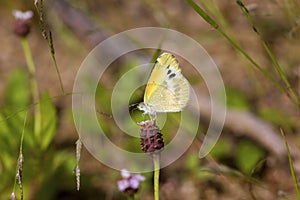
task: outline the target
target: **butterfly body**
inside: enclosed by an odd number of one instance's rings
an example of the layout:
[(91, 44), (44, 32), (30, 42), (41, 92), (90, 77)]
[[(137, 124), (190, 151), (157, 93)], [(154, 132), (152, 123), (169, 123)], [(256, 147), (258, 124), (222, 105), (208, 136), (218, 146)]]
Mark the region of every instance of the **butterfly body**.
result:
[(185, 77), (182, 75), (180, 67), (178, 62), (172, 54), (168, 53), (162, 53), (158, 58), (154, 66), (147, 84), (144, 96), (144, 102), (140, 103), (137, 107), (144, 112), (144, 114), (154, 115), (158, 112), (180, 112), (186, 105), (188, 101), (189, 97), (189, 84)]

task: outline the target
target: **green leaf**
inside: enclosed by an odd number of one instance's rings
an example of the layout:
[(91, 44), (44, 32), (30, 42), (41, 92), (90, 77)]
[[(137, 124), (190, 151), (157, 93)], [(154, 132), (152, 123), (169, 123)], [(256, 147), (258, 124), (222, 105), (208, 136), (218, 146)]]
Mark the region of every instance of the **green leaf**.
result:
[(187, 169), (192, 170), (198, 169), (200, 165), (199, 162), (200, 164), (200, 158), (199, 160), (198, 154), (197, 154), (193, 152), (194, 153), (189, 154), (186, 158), (185, 164), (187, 168)]
[(282, 127), (287, 130), (290, 131), (292, 130), (294, 122), (288, 114), (283, 112), (278, 109), (276, 111), (276, 108), (263, 108), (259, 110), (259, 113), (262, 118), (267, 120), (272, 123)]
[(217, 158), (221, 158), (229, 154), (231, 150), (231, 146), (229, 142), (224, 139), (220, 140), (219, 140), (213, 148), (210, 153), (211, 156), (212, 154), (212, 157)]
[(203, 166), (201, 166), (201, 161), (198, 156), (198, 152), (190, 152), (189, 156), (188, 154), (185, 160), (185, 166), (186, 170), (188, 170), (192, 176), (192, 178), (196, 178), (202, 181), (205, 181), (211, 179), (213, 175), (208, 169)]
[[(18, 154), (17, 154), (20, 143), (21, 134), (24, 130), (25, 132), (25, 136), (29, 131), (25, 127), (25, 131), (24, 129), (24, 123), (26, 112), (16, 112), (14, 107), (6, 107), (0, 111), (0, 148), (1, 154), (0, 161), (0, 165), (4, 165), (3, 166), (4, 169), (10, 169), (12, 172), (15, 169), (11, 168), (11, 162), (14, 162), (17, 158)], [(30, 134), (29, 137), (30, 139)]]
[(247, 100), (245, 96), (240, 92), (237, 90), (230, 88), (226, 88), (226, 92), (227, 104), (228, 107), (241, 110), (248, 110), (250, 106), (250, 104)]
[(238, 145), (236, 151), (235, 159), (237, 167), (242, 171), (246, 173), (251, 173), (253, 169), (259, 161), (263, 158), (264, 158), (265, 154), (264, 150), (260, 147), (252, 142), (246, 140), (242, 140)]
[(6, 88), (5, 90), (4, 99), (6, 106), (11, 106), (15, 108), (22, 108), (29, 105), (30, 99), (29, 80), (27, 74), (24, 70), (18, 69), (11, 74), (7, 82)]
[(42, 122), (41, 129), (42, 130), (41, 135), (41, 141), (39, 141), (41, 146), (41, 149), (44, 150), (48, 147), (52, 140), (55, 135), (57, 123), (57, 119), (55, 107), (52, 102), (48, 93), (49, 92), (45, 92), (41, 97), (40, 108), (42, 118)]

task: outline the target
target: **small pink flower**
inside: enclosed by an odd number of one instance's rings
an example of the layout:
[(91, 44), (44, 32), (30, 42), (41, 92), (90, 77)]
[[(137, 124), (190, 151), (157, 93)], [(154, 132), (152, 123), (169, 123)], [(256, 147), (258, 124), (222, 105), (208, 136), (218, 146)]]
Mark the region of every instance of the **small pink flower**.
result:
[(140, 182), (145, 180), (145, 177), (139, 174), (134, 175), (129, 172), (128, 170), (124, 169), (122, 169), (121, 172), (122, 180), (118, 181), (118, 189), (126, 194), (131, 196), (135, 194), (138, 190), (139, 188), (139, 184)]

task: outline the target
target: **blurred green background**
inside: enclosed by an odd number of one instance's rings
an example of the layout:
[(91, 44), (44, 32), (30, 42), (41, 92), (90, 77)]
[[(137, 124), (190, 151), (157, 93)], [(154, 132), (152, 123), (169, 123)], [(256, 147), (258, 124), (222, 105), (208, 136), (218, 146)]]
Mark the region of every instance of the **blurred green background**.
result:
[[(45, 31), (51, 30), (56, 58), (65, 91), (71, 93), (74, 79), (82, 61), (97, 43), (109, 36), (136, 27), (156, 26), (170, 28), (186, 34), (199, 42), (215, 61), (222, 75), (226, 89), (228, 112), (228, 117), (220, 139), (210, 154), (204, 159), (198, 159), (198, 152), (209, 122), (209, 114), (203, 114), (197, 137), (186, 153), (175, 162), (161, 170), (160, 194), (162, 199), (296, 199), (296, 194), (285, 150), (279, 150), (284, 148), (279, 129), (283, 129), (293, 149), (296, 173), (300, 171), (299, 163), (300, 125), (299, 108), (267, 78), (241, 55), (227, 40), (201, 18), (189, 4), (181, 0), (145, 0), (139, 1), (109, 0), (66, 1), (52, 0), (43, 2), (43, 12)], [(83, 146), (80, 160), (81, 176), (80, 192), (76, 190), (75, 168), (76, 164), (75, 143), (78, 137), (72, 118), (71, 95), (62, 95), (59, 81), (47, 42), (42, 35), (43, 28), (34, 1), (14, 1), (2, 0), (0, 8), (0, 34), (2, 50), (0, 57), (0, 105), (0, 199), (8, 199), (14, 187), (21, 137), (24, 131), (23, 152), (24, 157), (23, 178), (24, 199), (123, 199), (127, 198), (117, 189), (117, 181), (121, 178), (118, 171), (105, 166), (91, 156)], [(284, 0), (280, 1), (262, 0), (250, 0), (244, 2), (250, 13), (256, 26), (281, 66), (298, 98), (300, 94), (300, 15), (300, 0)], [(216, 1), (199, 0), (195, 2), (205, 10), (220, 26), (229, 35), (236, 40), (241, 47), (274, 78), (278, 84), (284, 85), (261, 43), (260, 39), (253, 31), (246, 18), (235, 1)], [(15, 21), (11, 11), (16, 10), (31, 10), (35, 13), (31, 23), (31, 32), (27, 38), (36, 68), (36, 79), (40, 96), (40, 104), (42, 119), (42, 134), (36, 136), (33, 131), (34, 109), (30, 79), (24, 54), (19, 38), (13, 33)], [(106, 114), (110, 115), (110, 100), (113, 86), (122, 75), (136, 65), (140, 58), (119, 60), (112, 64), (100, 81), (96, 96), (96, 108)], [(99, 122), (109, 138), (124, 149), (140, 153), (139, 138), (128, 137), (116, 127), (113, 118), (99, 113)], [(182, 71), (194, 88), (207, 97), (207, 89), (201, 77), (196, 75), (191, 66)], [(162, 130), (166, 142), (170, 141), (176, 131), (180, 114), (169, 114), (167, 123)], [(142, 183), (136, 199), (152, 199), (152, 173), (145, 173), (147, 180)], [(131, 98), (132, 104), (143, 101), (143, 88), (139, 88)], [(150, 61), (156, 50), (142, 50), (135, 55), (143, 54)], [(132, 119), (137, 122), (143, 119), (140, 112), (132, 110)], [(263, 139), (266, 129), (271, 128), (272, 133), (268, 139)], [(181, 66), (189, 65), (179, 58)], [(20, 200), (18, 186), (16, 185), (16, 194)], [(234, 117), (236, 113), (246, 118)]]

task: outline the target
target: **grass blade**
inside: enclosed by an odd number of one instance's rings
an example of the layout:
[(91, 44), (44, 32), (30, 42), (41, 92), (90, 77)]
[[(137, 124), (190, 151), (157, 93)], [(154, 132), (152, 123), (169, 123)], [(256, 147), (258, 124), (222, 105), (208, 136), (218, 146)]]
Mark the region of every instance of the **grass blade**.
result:
[(239, 52), (249, 61), (267, 78), (282, 92), (286, 93), (286, 92), (285, 88), (278, 83), (274, 78), (247, 54), (238, 44), (235, 40), (223, 31), (217, 23), (201, 8), (192, 0), (186, 0), (186, 1), (202, 18), (214, 28), (224, 37), (225, 37), (232, 46)]
[(291, 85), (288, 80), (287, 77), (282, 69), (274, 55), (269, 47), (258, 30), (257, 29), (249, 12), (242, 2), (241, 0), (238, 0), (236, 1), (242, 11), (245, 15), (249, 23), (252, 27), (253, 31), (257, 34), (262, 44), (271, 60), (273, 64), (279, 75), (285, 84), (287, 89), (287, 93), (288, 91), (290, 96), (291, 94), (291, 99), (299, 108), (299, 99), (294, 91), (291, 86)]
[(297, 195), (297, 199), (300, 200), (300, 193), (299, 186), (297, 180), (297, 179), (294, 168), (293, 162), (290, 151), (285, 135), (284, 131), (280, 128), (280, 131), (282, 135), (284, 141), (288, 156), (290, 168), (294, 183), (294, 184), (296, 191)]

